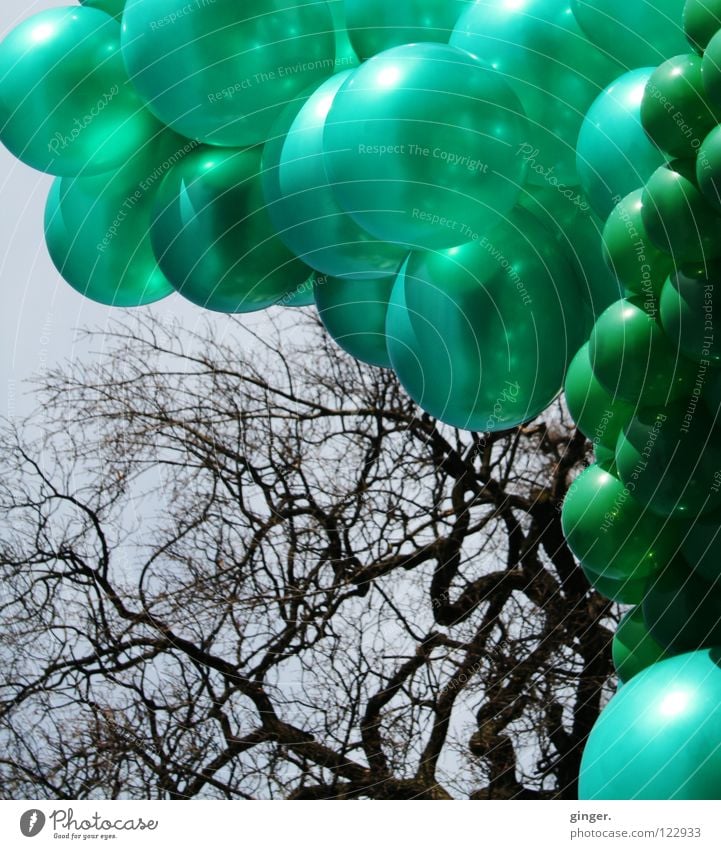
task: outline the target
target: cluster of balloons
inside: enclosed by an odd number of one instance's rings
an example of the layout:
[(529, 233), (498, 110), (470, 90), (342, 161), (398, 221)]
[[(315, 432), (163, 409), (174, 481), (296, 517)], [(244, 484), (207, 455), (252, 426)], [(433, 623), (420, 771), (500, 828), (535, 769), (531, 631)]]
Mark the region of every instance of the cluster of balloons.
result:
[(596, 319), (622, 293), (612, 273), (594, 258), (600, 255), (602, 224), (580, 186), (575, 147), (583, 116), (597, 95), (624, 70), (618, 59), (590, 41), (567, 6), (557, 0), (478, 0), (243, 0), (87, 0), (80, 5), (49, 9), (23, 22), (0, 44), (0, 139), (21, 161), (57, 177), (47, 200), (45, 230), (50, 256), (67, 283), (95, 302), (125, 307), (146, 305), (175, 292), (203, 308), (238, 314), (271, 307), (315, 305), (328, 331), (343, 348), (364, 362), (391, 369), (421, 407), (448, 424), (475, 430), (504, 430), (529, 420), (546, 408), (561, 391), (569, 363)]
[(358, 360), (393, 370), (420, 407), (447, 424), (478, 431), (502, 431), (532, 419), (552, 403), (563, 387), (578, 427), (594, 442), (597, 461), (574, 483), (563, 509), (564, 532), (590, 580), (606, 597), (635, 606), (619, 627), (613, 653), (623, 687), (602, 716), (586, 749), (580, 793), (587, 797), (698, 797), (715, 792), (705, 721), (720, 711), (721, 677), (713, 648), (721, 645), (716, 538), (721, 529), (721, 316), (715, 315), (721, 253), (721, 0), (277, 0), (81, 0), (81, 5), (50, 9), (23, 22), (0, 45), (0, 139), (23, 163), (56, 176), (47, 201), (45, 231), (50, 256), (67, 283), (95, 302), (126, 307), (146, 305), (174, 292), (203, 308), (228, 313), (314, 305), (331, 336)]
[[(657, 66), (631, 70), (614, 82), (589, 109), (579, 136), (577, 152), (582, 185), (598, 213), (605, 216), (602, 253), (605, 261), (623, 287), (623, 297), (605, 310), (570, 366), (565, 387), (568, 406), (580, 430), (595, 444), (596, 460), (573, 483), (562, 509), (563, 532), (589, 580), (605, 597), (634, 606), (626, 613), (613, 639), (613, 659), (621, 686), (595, 725), (583, 755), (579, 794), (586, 799), (705, 799), (721, 797), (721, 647), (721, 409), (721, 1), (687, 0), (676, 20), (677, 32), (688, 38), (684, 48), (665, 58)], [(617, 4), (585, 2), (579, 20), (601, 45), (609, 32), (630, 25), (637, 6), (664, 11), (665, 3), (638, 4), (629, 14), (618, 8), (596, 33), (592, 16)], [(640, 30), (657, 49), (666, 42), (665, 33)], [(623, 39), (609, 36), (608, 46), (624, 50)]]

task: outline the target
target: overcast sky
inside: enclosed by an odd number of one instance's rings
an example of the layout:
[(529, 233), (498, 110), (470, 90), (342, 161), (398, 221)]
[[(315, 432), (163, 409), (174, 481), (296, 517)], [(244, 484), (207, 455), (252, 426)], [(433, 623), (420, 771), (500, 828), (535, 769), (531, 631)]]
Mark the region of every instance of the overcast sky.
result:
[[(34, 171), (16, 160), (0, 144), (0, 283), (2, 293), (0, 304), (0, 415), (23, 416), (35, 407), (26, 384), (27, 379), (39, 370), (69, 358), (91, 355), (75, 343), (75, 329), (82, 327), (103, 328), (116, 311), (85, 299), (64, 283), (51, 263), (44, 244), (43, 215), (45, 200), (52, 178)], [(58, 0), (3, 0), (0, 4), (0, 37), (4, 36), (22, 20), (48, 7), (72, 5)], [(205, 312), (175, 295), (147, 309), (179, 319), (188, 328), (209, 315)], [(220, 332), (229, 323), (220, 315), (218, 319)], [(249, 322), (263, 321), (262, 316), (253, 316)]]

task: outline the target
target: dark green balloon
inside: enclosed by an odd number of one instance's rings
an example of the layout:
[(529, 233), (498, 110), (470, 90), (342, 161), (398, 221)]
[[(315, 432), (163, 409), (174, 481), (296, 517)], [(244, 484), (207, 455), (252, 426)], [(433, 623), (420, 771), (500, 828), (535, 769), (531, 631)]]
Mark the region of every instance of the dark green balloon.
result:
[(569, 367), (565, 385), (566, 402), (574, 421), (583, 434), (594, 443), (594, 447), (603, 446), (615, 452), (618, 435), (633, 416), (634, 406), (618, 397), (612, 397), (595, 377), (591, 365), (588, 342), (578, 352)]
[(72, 176), (102, 173), (118, 166), (155, 132), (156, 124), (129, 82), (120, 51), (120, 28), (117, 22), (96, 9), (81, 7), (59, 7), (46, 10), (26, 20), (9, 33), (0, 45), (0, 140), (17, 158), (36, 169), (54, 174)]
[(701, 193), (696, 182), (694, 160), (676, 160), (657, 169), (649, 179), (643, 191), (642, 219), (650, 239), (656, 246), (669, 254), (676, 265), (688, 262), (706, 262), (721, 255), (721, 217)]
[(120, 20), (125, 6), (125, 0), (80, 0), (81, 5), (83, 5), (97, 9), (106, 13)]
[(529, 119), (527, 133), (518, 152), (529, 164), (529, 181), (545, 186), (552, 176), (565, 185), (578, 184), (575, 160), (575, 144), (585, 113), (604, 88), (625, 70), (592, 44), (580, 28), (570, 11), (568, 3), (557, 0), (525, 0), (521, 2), (499, 2), (495, 0), (477, 0), (462, 16), (451, 39), (451, 44), (469, 51), (502, 74), (516, 93)]
[[(689, 523), (682, 534), (682, 555), (691, 568), (702, 578), (711, 583), (721, 580), (721, 558), (718, 553), (721, 546), (721, 516), (714, 515), (706, 517), (698, 518)], [(721, 477), (718, 484), (721, 485)]]
[(607, 447), (599, 442), (594, 443), (594, 456), (596, 464), (605, 470), (616, 474), (615, 461), (615, 447), (612, 449)]
[(551, 233), (575, 272), (579, 288), (586, 307), (589, 334), (594, 323), (607, 307), (623, 296), (619, 283), (605, 264), (599, 261), (602, 250), (601, 237), (603, 226), (577, 187), (565, 187), (556, 182), (546, 187), (527, 186), (522, 192), (519, 202), (536, 216)]
[(345, 71), (327, 80), (306, 98), (300, 98), (290, 104), (272, 131), (272, 138), (265, 146), (263, 154), (263, 188), (269, 214), (279, 237), (289, 249), (309, 266), (329, 276), (374, 280), (388, 276), (394, 279), (408, 252), (402, 248), (374, 238), (360, 227), (338, 204), (324, 165), (323, 135), (327, 113), (339, 88), (350, 77), (351, 71)]
[(657, 404), (662, 405), (688, 391), (693, 384), (693, 366), (675, 350), (658, 322), (644, 308), (643, 301), (625, 299), (617, 302), (607, 309), (595, 325), (589, 343), (589, 354), (594, 374), (605, 390), (614, 398), (618, 397), (635, 407)]
[(358, 56), (364, 60), (390, 48), (411, 43), (426, 42), (447, 43), (461, 14), (471, 4), (470, 0), (396, 0), (392, 2), (385, 0), (345, 0), (347, 24), (350, 40)]
[(580, 25), (594, 43), (616, 59), (625, 69), (648, 65), (657, 65), (687, 49), (680, 23), (683, 0), (586, 0), (571, 0), (571, 8)]
[[(171, 294), (173, 289), (156, 264), (148, 234), (151, 220), (152, 196), (119, 195), (112, 193), (94, 195), (85, 191), (80, 178), (57, 178), (49, 193), (45, 214), (45, 236), (50, 257), (63, 278), (79, 293), (96, 302), (117, 307), (136, 307), (157, 301)], [(130, 196), (133, 204), (126, 205)]]
[(585, 195), (598, 215), (604, 220), (620, 200), (642, 185), (665, 160), (663, 153), (649, 138), (641, 125), (640, 108), (648, 81), (654, 68), (641, 68), (624, 74), (608, 86), (592, 104), (582, 124), (577, 143), (577, 166), (579, 179)]
[(645, 229), (642, 216), (643, 198), (643, 189), (638, 189), (628, 195), (616, 205), (607, 220), (603, 232), (603, 256), (607, 266), (621, 283), (629, 296), (643, 296), (650, 301), (659, 295), (665, 281), (673, 268), (673, 262), (669, 256), (652, 244)]
[(658, 643), (671, 652), (691, 651), (721, 645), (721, 579), (716, 582), (706, 581), (683, 560), (678, 557), (664, 569), (648, 586), (643, 603), (643, 617), (649, 632)]
[(607, 577), (596, 574), (584, 569), (584, 573), (591, 586), (604, 597), (622, 604), (639, 604), (642, 600), (646, 591), (647, 579), (619, 581), (615, 581)]
[(622, 619), (614, 636), (612, 647), (612, 652), (615, 669), (620, 680), (625, 683), (646, 668), (664, 659), (668, 656), (664, 647), (657, 642), (649, 632), (643, 617), (643, 611), (640, 605), (626, 613)]
[(696, 160), (696, 178), (698, 186), (705, 197), (717, 210), (721, 210), (721, 127), (716, 126), (703, 141)]
[(711, 104), (704, 89), (701, 58), (693, 53), (685, 53), (669, 59), (653, 72), (647, 84), (640, 112), (644, 128), (654, 142), (667, 153), (676, 157), (690, 157), (697, 154), (704, 138), (718, 124), (721, 110)]
[(470, 54), (446, 45), (426, 43), (397, 47), (371, 58), (352, 74), (336, 94), (327, 117), (324, 134), (325, 162), (339, 205), (365, 230), (378, 239), (421, 248), (441, 250), (478, 238), (508, 213), (517, 200), (525, 168), (517, 152), (525, 136), (526, 120), (518, 100), (502, 77)]
[(619, 438), (616, 455), (619, 477), (637, 500), (659, 515), (686, 518), (713, 512), (721, 507), (721, 495), (715, 478), (721, 471), (721, 429), (709, 416), (698, 398), (692, 396), (687, 400), (662, 407), (640, 409)]
[(341, 348), (364, 363), (390, 369), (391, 364), (387, 349), (385, 329), (389, 302), (395, 280), (388, 278), (376, 280), (342, 280), (316, 275), (314, 279), (314, 296), (319, 315), (326, 329)]
[(636, 581), (648, 578), (666, 565), (672, 557), (676, 541), (667, 523), (645, 510), (616, 476), (596, 465), (591, 465), (572, 483), (563, 505), (562, 520), (564, 534), (571, 550), (589, 576), (606, 578), (619, 582), (627, 580)]
[(721, 29), (721, 0), (686, 0), (683, 12), (683, 20), (684, 30), (688, 41), (699, 54), (703, 53), (712, 37)]
[(314, 84), (318, 84), (335, 71), (335, 29), (327, 3), (286, 0), (193, 0), (184, 6), (176, 0), (127, 0), (123, 21), (122, 51), (134, 84), (155, 115), (182, 135), (217, 145), (239, 147), (264, 142), (286, 103)]
[(156, 256), (166, 276), (181, 295), (202, 307), (226, 313), (248, 312), (265, 308), (276, 303), (303, 283), (309, 275), (309, 268), (290, 253), (276, 236), (264, 204), (260, 175), (261, 153), (256, 149), (242, 151), (204, 148), (194, 152), (175, 165), (164, 179), (157, 196), (151, 236)]
[(634, 677), (612, 698), (594, 727), (584, 750), (580, 775), (579, 796), (581, 800), (697, 800), (721, 798), (721, 669), (718, 650), (714, 649), (676, 656), (651, 665)]
[(413, 253), (396, 281), (389, 309), (387, 331), (390, 359), (405, 389), (424, 410), (448, 424), (476, 431), (500, 431), (534, 418), (552, 402), (561, 389), (570, 360), (582, 342), (582, 329), (577, 320), (581, 305), (573, 273), (541, 223), (520, 206), (500, 225), (483, 238), (443, 252)]
[(665, 283), (660, 301), (660, 312), (663, 328), (671, 342), (687, 357), (707, 367), (721, 365), (721, 261), (708, 266), (685, 266), (671, 275)]
[(704, 53), (702, 68), (705, 89), (710, 99), (717, 107), (721, 107), (721, 30), (713, 36), (708, 44)]

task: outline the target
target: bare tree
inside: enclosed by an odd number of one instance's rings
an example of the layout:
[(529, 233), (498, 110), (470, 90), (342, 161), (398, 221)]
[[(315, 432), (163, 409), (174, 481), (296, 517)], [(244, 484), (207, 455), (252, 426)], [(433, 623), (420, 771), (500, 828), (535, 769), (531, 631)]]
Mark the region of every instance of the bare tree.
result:
[(0, 483), (2, 605), (0, 719), (0, 786), (5, 797), (403, 799), (575, 797), (582, 745), (611, 687), (610, 641), (616, 610), (590, 588), (562, 539), (559, 509), (573, 474), (587, 462), (589, 445), (571, 426), (560, 405), (529, 426), (490, 437), (447, 429), (417, 410), (388, 371), (366, 368), (338, 351), (307, 316), (260, 339), (231, 318), (221, 341), (215, 324), (192, 333), (147, 317), (132, 317), (103, 334), (104, 356), (47, 375), (40, 390), (41, 411), (27, 423), (4, 431)]

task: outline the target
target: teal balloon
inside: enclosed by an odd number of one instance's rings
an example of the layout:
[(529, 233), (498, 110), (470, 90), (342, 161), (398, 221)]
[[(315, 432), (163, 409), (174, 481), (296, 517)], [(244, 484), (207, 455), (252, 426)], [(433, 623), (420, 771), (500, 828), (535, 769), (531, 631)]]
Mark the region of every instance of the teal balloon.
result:
[(600, 445), (614, 452), (619, 434), (632, 417), (634, 412), (634, 405), (611, 395), (599, 382), (592, 370), (588, 342), (577, 353), (570, 365), (565, 384), (566, 402), (572, 417), (581, 432), (594, 443), (596, 451)]
[(393, 48), (368, 60), (345, 81), (335, 96), (326, 120), (324, 134), (325, 164), (339, 204), (359, 226), (378, 239), (419, 248), (443, 249), (474, 240), (505, 216), (516, 202), (525, 170), (517, 151), (525, 136), (526, 120), (519, 102), (503, 78), (466, 52), (446, 45), (426, 43)]
[(648, 180), (642, 195), (642, 219), (648, 236), (654, 245), (668, 254), (676, 265), (687, 263), (704, 263), (721, 255), (721, 213), (709, 203), (700, 190), (696, 181), (696, 162), (692, 159), (673, 161), (657, 169)]
[(529, 119), (528, 132), (518, 153), (529, 163), (529, 180), (542, 185), (552, 176), (567, 185), (578, 184), (575, 159), (575, 144), (585, 113), (604, 88), (623, 72), (623, 68), (606, 56), (592, 44), (581, 30), (570, 11), (569, 3), (556, 0), (527, 0), (510, 3), (493, 0), (477, 0), (461, 18), (451, 39), (451, 44), (469, 51), (501, 73), (516, 93)]
[(721, 507), (721, 497), (717, 477), (721, 471), (721, 429), (707, 413), (699, 398), (690, 395), (688, 399), (659, 407), (650, 407), (638, 411), (619, 438), (616, 455), (619, 477), (637, 500), (659, 515), (687, 519), (694, 516), (713, 513)]
[(592, 584), (596, 577), (607, 578), (619, 582), (647, 579), (667, 565), (677, 543), (671, 530), (663, 520), (648, 513), (616, 475), (596, 465), (590, 465), (572, 484), (564, 502), (562, 513), (562, 524), (567, 543)]
[(579, 799), (584, 800), (698, 800), (721, 798), (721, 785), (718, 780), (721, 769), (721, 671), (718, 648), (675, 656), (651, 665), (634, 677), (612, 698), (593, 728), (584, 751), (580, 770)]
[(627, 72), (608, 86), (592, 104), (584, 120), (578, 137), (577, 154), (577, 165), (580, 182), (584, 192), (594, 210), (601, 218), (606, 219), (616, 204), (634, 190), (642, 187), (651, 175), (665, 160), (664, 154), (647, 136), (640, 120), (640, 108), (648, 81), (654, 69), (649, 67)]
[(681, 652), (713, 647), (721, 645), (721, 580), (710, 582), (705, 580), (682, 559), (678, 558), (671, 563), (649, 584), (643, 603), (644, 620), (651, 636), (669, 652)]
[(615, 58), (626, 70), (648, 65), (657, 65), (669, 58), (687, 51), (687, 45), (681, 25), (681, 18), (684, 0), (583, 0), (570, 0), (573, 13), (582, 28), (597, 46)]
[(684, 266), (669, 277), (663, 288), (660, 301), (660, 313), (663, 329), (670, 340), (688, 358), (702, 365), (701, 375), (705, 374), (711, 366), (721, 367), (721, 268), (721, 261), (708, 265)]
[(574, 270), (584, 305), (588, 336), (594, 323), (607, 307), (624, 295), (620, 284), (610, 269), (601, 261), (603, 224), (592, 211), (588, 203), (576, 187), (572, 188), (552, 184), (547, 187), (527, 186), (522, 192), (519, 202), (539, 219), (552, 234), (555, 241)]
[(175, 165), (164, 179), (157, 194), (151, 235), (156, 257), (166, 276), (181, 295), (196, 304), (211, 310), (228, 313), (250, 312), (271, 306), (302, 285), (309, 275), (309, 269), (286, 249), (277, 237), (264, 204), (261, 182), (261, 153), (258, 149), (243, 150), (200, 148)]
[(713, 37), (721, 28), (721, 0), (686, 0), (683, 12), (683, 26), (689, 44), (700, 54), (704, 52), (708, 44)]
[(474, 431), (501, 431), (528, 421), (548, 407), (560, 391), (570, 360), (582, 341), (582, 329), (576, 320), (581, 304), (573, 273), (541, 223), (520, 206), (501, 224), (480, 240), (441, 252), (413, 252), (395, 284), (388, 314), (387, 339), (391, 362), (404, 388), (425, 411), (450, 425)]
[(338, 90), (351, 75), (351, 71), (345, 71), (324, 82), (308, 98), (295, 101), (286, 109), (264, 149), (263, 160), (263, 188), (269, 214), (279, 237), (290, 250), (312, 268), (326, 275), (371, 280), (389, 276), (395, 277), (408, 251), (375, 238), (361, 228), (338, 204), (324, 164), (323, 136), (327, 114)]
[(620, 681), (625, 683), (642, 671), (653, 664), (659, 662), (668, 656), (665, 648), (655, 640), (648, 630), (643, 615), (642, 606), (637, 606), (626, 613), (620, 622), (612, 643), (612, 654), (615, 668)]
[(311, 275), (305, 282), (295, 289), (283, 296), (277, 305), (279, 306), (293, 308), (301, 308), (315, 305), (315, 299), (313, 290), (314, 286), (314, 275)]
[(136, 307), (152, 303), (168, 296), (173, 289), (156, 264), (148, 234), (151, 220), (152, 200), (150, 196), (133, 197), (132, 204), (126, 205), (128, 195), (108, 192), (97, 196), (88, 191), (82, 178), (57, 178), (50, 191), (45, 209), (45, 239), (51, 259), (61, 275), (71, 287), (89, 299), (102, 304), (118, 307)]
[(685, 560), (694, 571), (702, 578), (715, 585), (721, 578), (721, 558), (717, 555), (721, 545), (721, 516), (713, 515), (692, 519), (682, 533), (682, 553)]
[(46, 10), (27, 19), (12, 31), (0, 44), (0, 141), (20, 160), (36, 169), (57, 175), (72, 176), (101, 173), (117, 167), (155, 132), (156, 122), (143, 106), (128, 79), (120, 53), (120, 28), (118, 22), (96, 9), (80, 7), (59, 7)]
[(345, 0), (347, 23), (350, 40), (358, 56), (364, 60), (393, 47), (412, 43), (429, 42), (447, 43), (460, 16), (471, 4), (470, 0), (404, 0), (393, 2), (385, 0)]
[(335, 68), (339, 70), (356, 67), (361, 63), (351, 44), (347, 28), (346, 12), (344, 0), (328, 0), (328, 5), (330, 9), (335, 29), (336, 53)]
[(603, 231), (603, 256), (606, 265), (624, 287), (625, 293), (631, 297), (642, 296), (647, 303), (653, 303), (658, 297), (665, 281), (673, 269), (673, 263), (670, 257), (651, 242), (643, 222), (643, 189), (637, 189), (618, 202), (607, 219)]
[(286, 103), (303, 91), (332, 74), (335, 68), (335, 29), (327, 2), (308, 3), (300, 0), (217, 0), (179, 5), (177, 0), (128, 0), (123, 17), (122, 51), (134, 84), (155, 115), (182, 135), (212, 144), (235, 147), (248, 146), (265, 141)]
[(341, 348), (362, 362), (379, 367), (390, 368), (391, 364), (386, 343), (386, 321), (394, 280), (387, 278), (376, 280), (343, 280), (316, 275), (314, 279), (314, 294), (319, 316), (327, 331)]
[(699, 188), (706, 199), (716, 210), (721, 210), (721, 126), (716, 126), (703, 141), (699, 150), (696, 160), (696, 181)]
[(94, 8), (104, 12), (120, 20), (125, 6), (125, 0), (80, 0), (81, 5), (82, 5)]
[(617, 302), (607, 309), (596, 323), (589, 341), (589, 354), (594, 375), (605, 390), (614, 398), (619, 398), (634, 407), (665, 404), (689, 391), (695, 382), (693, 365), (678, 353), (655, 317), (656, 307), (651, 303), (651, 314), (647, 311), (645, 302), (638, 299), (625, 299)]

